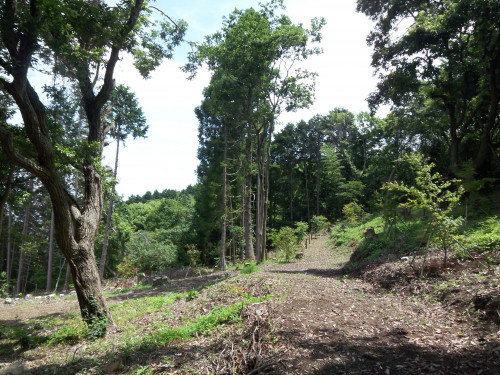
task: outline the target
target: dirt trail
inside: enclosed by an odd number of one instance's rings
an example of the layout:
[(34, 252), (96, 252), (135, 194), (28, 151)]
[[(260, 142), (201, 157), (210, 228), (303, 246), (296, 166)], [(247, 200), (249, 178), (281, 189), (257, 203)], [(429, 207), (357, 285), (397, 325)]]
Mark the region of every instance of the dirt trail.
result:
[(302, 260), (288, 264), (266, 264), (260, 268), (273, 283), (276, 290), (284, 294), (274, 302), (273, 316), (280, 357), (287, 368), (284, 373), (307, 374), (421, 374), (500, 374), (500, 347), (497, 332), (487, 331), (463, 315), (445, 308), (439, 303), (390, 294), (358, 279), (351, 279), (341, 276), (340, 269), (347, 260), (347, 254), (336, 254), (326, 246), (326, 237), (321, 237), (313, 241)]

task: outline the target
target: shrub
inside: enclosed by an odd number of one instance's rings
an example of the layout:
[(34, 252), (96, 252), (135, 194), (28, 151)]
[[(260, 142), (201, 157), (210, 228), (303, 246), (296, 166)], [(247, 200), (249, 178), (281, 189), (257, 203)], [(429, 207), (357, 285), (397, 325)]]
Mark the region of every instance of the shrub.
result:
[(294, 229), (289, 227), (282, 227), (279, 231), (275, 238), (274, 243), (275, 248), (283, 252), (285, 256), (285, 260), (288, 262), (292, 259), (298, 251), (299, 247), (296, 235)]
[(353, 225), (357, 223), (362, 219), (365, 214), (365, 213), (362, 207), (355, 202), (351, 202), (343, 206), (342, 213), (349, 224)]
[(241, 273), (244, 274), (250, 274), (254, 272), (257, 272), (259, 268), (254, 264), (253, 263), (248, 265), (243, 268), (242, 269)]
[(311, 219), (311, 231), (315, 234), (325, 231), (328, 229), (329, 223), (327, 218), (323, 216), (313, 216)]
[(308, 224), (305, 222), (300, 221), (295, 223), (295, 236), (297, 237), (297, 241), (298, 243), (302, 243), (305, 239), (307, 236)]
[(195, 267), (199, 264), (200, 260), (201, 252), (197, 249), (195, 244), (188, 244), (186, 245), (187, 251), (187, 253), (189, 257), (190, 265), (191, 267)]

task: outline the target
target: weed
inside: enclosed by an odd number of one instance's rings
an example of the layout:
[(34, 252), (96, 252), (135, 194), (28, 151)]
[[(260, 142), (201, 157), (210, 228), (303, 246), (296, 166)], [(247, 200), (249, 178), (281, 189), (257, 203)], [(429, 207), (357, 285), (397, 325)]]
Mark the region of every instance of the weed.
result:
[(257, 266), (253, 263), (250, 264), (244, 267), (241, 271), (242, 274), (250, 274), (258, 271), (259, 270), (258, 266)]
[(193, 300), (199, 297), (199, 292), (195, 290), (189, 290), (187, 294), (186, 295), (186, 300), (189, 301)]

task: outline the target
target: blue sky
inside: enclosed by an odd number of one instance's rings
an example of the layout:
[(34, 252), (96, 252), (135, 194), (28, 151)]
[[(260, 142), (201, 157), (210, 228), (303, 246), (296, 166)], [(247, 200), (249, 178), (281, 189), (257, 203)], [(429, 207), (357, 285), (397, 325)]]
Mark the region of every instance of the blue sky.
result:
[[(143, 194), (147, 191), (170, 189), (179, 190), (196, 183), (197, 124), (194, 109), (202, 101), (202, 90), (208, 84), (210, 76), (206, 70), (201, 70), (195, 80), (189, 81), (179, 67), (185, 63), (189, 47), (185, 45), (177, 50), (174, 59), (166, 62), (154, 72), (149, 80), (142, 80), (131, 65), (129, 58), (124, 58), (117, 67), (115, 75), (118, 83), (129, 85), (137, 96), (147, 118), (150, 129), (146, 140), (128, 140), (125, 148), (121, 149), (119, 162), (117, 191), (126, 198), (132, 194)], [(357, 113), (368, 109), (365, 99), (374, 89), (377, 81), (370, 66), (371, 49), (366, 45), (366, 37), (373, 26), (370, 20), (355, 11), (356, 0), (285, 0), (286, 12), (294, 22), (300, 22), (308, 26), (311, 19), (317, 16), (325, 17), (327, 24), (323, 31), (323, 54), (310, 59), (304, 67), (319, 74), (316, 87), (316, 102), (311, 108), (283, 115), (278, 121), (283, 124), (307, 120), (316, 114), (324, 114), (339, 106)], [(184, 19), (190, 25), (185, 39), (198, 42), (221, 28), (222, 18), (237, 8), (258, 7), (259, 2), (250, 0), (222, 1), (187, 0), (183, 2), (161, 1), (154, 4), (174, 19)], [(105, 163), (113, 165), (115, 144), (110, 144), (105, 153)]]

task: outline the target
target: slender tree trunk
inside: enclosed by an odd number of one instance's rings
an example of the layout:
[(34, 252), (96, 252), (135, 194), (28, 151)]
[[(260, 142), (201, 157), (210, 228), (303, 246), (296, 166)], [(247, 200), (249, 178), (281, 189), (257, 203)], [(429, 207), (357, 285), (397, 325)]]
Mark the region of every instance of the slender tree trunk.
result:
[(10, 206), (8, 206), (7, 228), (7, 234), (6, 255), (6, 262), (7, 260), (6, 266), (6, 270), (7, 276), (6, 274), (7, 293), (8, 291), (9, 285), (11, 277), (12, 264), (11, 251), (11, 238), (12, 216), (12, 210)]
[[(100, 262), (99, 275), (101, 282), (104, 280), (104, 271), (107, 259), (107, 251), (109, 239), (109, 235), (110, 231), (114, 200), (115, 193), (113, 185), (109, 201), (109, 205), (107, 215), (105, 233), (103, 241), (103, 245)], [(114, 180), (116, 180), (117, 176), (118, 161), (119, 155), (120, 131), (118, 130), (117, 144), (116, 151), (115, 162), (115, 166), (113, 174)]]
[(319, 216), (320, 214), (320, 204), (321, 182), (321, 164), (320, 143), (320, 132), (318, 129), (317, 134), (316, 155), (316, 161), (317, 165), (316, 174), (316, 215)]
[(289, 208), (290, 222), (293, 227), (294, 224), (293, 205), (293, 188), (294, 184), (293, 179), (294, 175), (293, 174), (293, 165), (290, 165), (290, 172), (289, 179), (290, 177), (289, 184)]
[(46, 293), (49, 293), (51, 291), (52, 283), (52, 270), (54, 246), (54, 213), (52, 209), (51, 212), (51, 218), (49, 234), (49, 246), (48, 253), (47, 272), (46, 289)]
[(58, 275), (54, 289), (54, 293), (56, 293), (58, 288), (59, 283), (62, 272), (62, 268), (63, 269), (66, 262), (65, 258), (64, 257), (60, 257), (59, 266), (59, 271)]
[(308, 170), (306, 167), (304, 171), (305, 179), (305, 186), (306, 194), (307, 214), (307, 219), (309, 228), (310, 230), (311, 222), (311, 217), (310, 200), (308, 175)]
[[(16, 297), (21, 291), (22, 285), (22, 281), (25, 257), (24, 248), (28, 234), (29, 229), (30, 217), (31, 202), (31, 198), (28, 198), (27, 202), (26, 202), (24, 218), (22, 234), (22, 242), (19, 254), (19, 258), (17, 279), (15, 293)], [(30, 181), (30, 184), (28, 192), (31, 193), (33, 190), (33, 177)]]
[(220, 269), (225, 271), (226, 267), (226, 258), (225, 260), (226, 252), (226, 242), (227, 220), (226, 216), (227, 194), (227, 128), (226, 124), (223, 124), (224, 149), (223, 152), (223, 165), (222, 188), (222, 212), (221, 235), (220, 262)]
[(255, 257), (252, 236), (252, 211), (251, 207), (252, 201), (252, 164), (253, 160), (252, 155), (252, 148), (250, 135), (247, 141), (247, 158), (246, 179), (244, 183), (243, 199), (244, 199), (243, 206), (244, 204), (243, 210), (245, 245), (245, 259), (255, 260)]
[[(3, 221), (6, 203), (10, 195), (13, 177), (14, 170), (11, 166), (5, 187), (5, 191), (3, 193), (0, 197), (0, 239), (2, 234), (3, 228)], [(0, 274), (3, 270), (3, 264), (4, 264), (3, 260), (5, 252), (4, 247), (0, 244), (1, 248), (0, 257)], [(7, 262), (8, 265), (8, 259)]]

